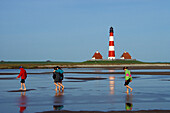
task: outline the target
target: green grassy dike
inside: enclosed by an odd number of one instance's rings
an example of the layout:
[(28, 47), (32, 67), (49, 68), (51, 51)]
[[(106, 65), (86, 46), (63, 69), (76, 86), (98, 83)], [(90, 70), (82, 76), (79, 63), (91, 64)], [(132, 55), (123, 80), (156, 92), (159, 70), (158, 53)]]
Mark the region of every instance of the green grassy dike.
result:
[(82, 62), (85, 64), (143, 64), (144, 62), (133, 60), (116, 60), (114, 61), (88, 61)]
[(38, 61), (33, 62), (29, 61), (21, 62), (20, 61), (16, 62), (10, 61), (6, 61), (0, 62), (0, 69), (18, 69), (19, 66), (23, 66), (25, 68), (29, 69), (44, 68), (52, 68), (52, 67), (57, 65), (67, 67), (67, 66), (82, 65), (115, 65), (130, 64), (170, 64), (170, 62), (143, 62), (135, 60), (117, 60), (109, 61), (105, 60), (107, 61), (92, 61), (76, 62), (57, 62), (49, 61), (51, 62), (46, 61), (42, 62), (44, 61), (38, 62)]
[[(49, 66), (47, 65), (61, 65), (59, 66), (66, 65), (71, 65), (78, 64), (80, 63), (70, 62), (52, 62), (40, 61), (42, 62), (36, 61), (35, 62), (29, 61), (24, 61), (26, 62), (20, 61), (22, 62), (18, 61), (17, 62), (15, 61), (16, 62), (10, 61), (6, 61), (8, 62), (0, 62), (0, 69), (18, 69), (19, 66), (23, 66), (24, 68), (31, 69), (35, 69), (45, 65)], [(48, 67), (43, 67), (46, 68)]]

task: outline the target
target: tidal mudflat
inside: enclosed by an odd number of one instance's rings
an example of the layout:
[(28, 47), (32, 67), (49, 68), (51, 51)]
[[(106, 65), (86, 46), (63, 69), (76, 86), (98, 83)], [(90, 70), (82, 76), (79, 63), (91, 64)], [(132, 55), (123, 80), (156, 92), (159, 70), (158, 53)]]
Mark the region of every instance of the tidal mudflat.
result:
[[(16, 80), (15, 78), (19, 72), (19, 69), (1, 69), (0, 73), (17, 73), (15, 74), (1, 74), (0, 77), (0, 111), (3, 113), (22, 112), (27, 113), (38, 112), (42, 112), (49, 111), (47, 112), (61, 111), (66, 112), (77, 111), (85, 111), (90, 113), (90, 111), (102, 112), (117, 111), (117, 112), (129, 110), (136, 112), (141, 110), (170, 110), (169, 106), (170, 106), (170, 75), (147, 75), (137, 74), (131, 75), (134, 77), (132, 83), (129, 84), (134, 88), (133, 92), (128, 95), (125, 93), (126, 89), (124, 86), (124, 74), (101, 74), (97, 72), (118, 72), (123, 73), (123, 70), (100, 69), (86, 68), (77, 69), (73, 69), (63, 68), (64, 71), (69, 73), (65, 73), (65, 78), (63, 82), (65, 88), (64, 92), (56, 92), (53, 82), (52, 75), (52, 69), (26, 69), (28, 73), (33, 73), (28, 75), (26, 82), (26, 84), (28, 91), (18, 91), (20, 87), (20, 80)], [(91, 74), (85, 73), (71, 73), (72, 72), (96, 72)], [(147, 70), (147, 72), (155, 72), (159, 70)], [(162, 70), (159, 72), (169, 72), (167, 69), (166, 70)], [(139, 72), (136, 69), (135, 72)], [(141, 71), (146, 71), (145, 69)], [(170, 111), (163, 111), (168, 112)]]

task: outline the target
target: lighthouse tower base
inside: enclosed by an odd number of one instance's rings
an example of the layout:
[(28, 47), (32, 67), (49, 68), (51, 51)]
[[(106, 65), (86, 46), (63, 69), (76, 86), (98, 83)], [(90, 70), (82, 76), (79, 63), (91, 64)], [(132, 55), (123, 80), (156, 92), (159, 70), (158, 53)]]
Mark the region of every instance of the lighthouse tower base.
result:
[(108, 60), (114, 60), (116, 58), (114, 57), (108, 57)]

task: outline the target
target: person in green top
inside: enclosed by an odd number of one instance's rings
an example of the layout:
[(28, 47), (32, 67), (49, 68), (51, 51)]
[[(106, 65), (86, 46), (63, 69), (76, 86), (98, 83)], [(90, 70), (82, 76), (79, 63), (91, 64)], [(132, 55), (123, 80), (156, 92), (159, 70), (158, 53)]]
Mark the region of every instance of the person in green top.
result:
[(129, 88), (131, 93), (133, 89), (134, 88), (132, 88), (128, 85), (131, 81), (132, 83), (132, 77), (130, 71), (129, 72), (128, 67), (123, 67), (123, 69), (125, 72), (125, 82), (124, 87), (125, 85), (127, 89), (127, 93), (126, 91), (127, 95), (129, 92)]

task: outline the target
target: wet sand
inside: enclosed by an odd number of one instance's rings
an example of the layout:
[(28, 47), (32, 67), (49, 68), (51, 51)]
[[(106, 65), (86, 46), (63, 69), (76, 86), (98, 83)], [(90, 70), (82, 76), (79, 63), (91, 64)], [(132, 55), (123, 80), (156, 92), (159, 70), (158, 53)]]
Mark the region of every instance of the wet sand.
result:
[(17, 78), (15, 77), (2, 77), (4, 78), (0, 78), (0, 80), (13, 80)]
[[(132, 111), (128, 111), (131, 113), (170, 113), (170, 88), (169, 90), (170, 84), (170, 78), (169, 74), (165, 74), (167, 70), (163, 71), (164, 70), (137, 70), (138, 73), (144, 71), (149, 71), (143, 73), (150, 73), (152, 75), (146, 75), (142, 74), (136, 75), (134, 73), (132, 83), (129, 84), (134, 89), (132, 93), (128, 95), (125, 93), (124, 80), (124, 74), (123, 70), (119, 71), (112, 72), (108, 72), (108, 70), (92, 69), (75, 69), (64, 69), (65, 73), (64, 75), (65, 79), (63, 81), (65, 88), (64, 92), (56, 92), (53, 82), (51, 70), (28, 70), (28, 72), (32, 74), (28, 74), (28, 78), (26, 82), (27, 89), (30, 90), (25, 92), (18, 90), (20, 87), (20, 80), (15, 79), (17, 74), (18, 70), (2, 70), (1, 72), (7, 75), (0, 75), (0, 81), (2, 85), (0, 87), (1, 94), (0, 95), (0, 108), (2, 112), (7, 113), (19, 112), (21, 105), (21, 107), (25, 106), (25, 110), (24, 113), (59, 113), (57, 112), (66, 113), (127, 113), (126, 108), (126, 103), (131, 103), (133, 106)], [(57, 106), (64, 106), (58, 111), (53, 107), (59, 107)], [(161, 71), (159, 73), (160, 75), (155, 74), (155, 71)], [(120, 73), (118, 74), (111, 74), (113, 73)]]
[[(131, 72), (131, 74), (136, 75), (170, 75), (170, 72)], [(69, 73), (82, 74), (124, 74), (124, 72), (66, 72), (64, 73)]]
[[(102, 65), (98, 64), (98, 65), (93, 64), (89, 65), (90, 64), (86, 65), (62, 65), (59, 67), (66, 68), (107, 68), (114, 69), (118, 69), (122, 70), (122, 68), (126, 66), (127, 67), (129, 67), (129, 69), (170, 69), (170, 64), (155, 64), (149, 63), (151, 64), (118, 64), (108, 65), (104, 64)], [(56, 66), (57, 65), (46, 65), (42, 66), (38, 66), (38, 68), (52, 68)]]
[(97, 111), (52, 111), (38, 112), (36, 113), (170, 113), (170, 110), (141, 110), (139, 111), (111, 111), (107, 112)]
[(37, 89), (27, 89), (25, 90), (11, 90), (7, 92), (25, 92), (35, 90)]
[[(72, 69), (76, 69), (79, 70), (81, 68), (85, 68), (89, 69), (96, 68), (103, 70), (101, 69), (108, 70), (123, 70), (124, 65), (125, 66), (127, 67), (132, 71), (130, 72), (134, 75), (170, 75), (170, 70), (169, 72), (165, 72), (162, 70), (166, 69), (170, 69), (170, 64), (125, 64), (123, 65), (80, 65), (64, 66), (65, 65), (61, 66), (64, 70), (64, 68)], [(124, 74), (124, 72), (87, 72), (89, 71), (85, 72), (69, 72), (65, 71), (64, 73), (81, 74)], [(161, 72), (156, 72), (158, 71), (151, 72), (147, 71), (145, 72), (141, 72), (139, 71), (143, 69), (148, 70), (149, 70), (153, 69), (152, 70), (160, 69), (163, 71)], [(26, 73), (30, 75), (49, 74), (52, 74), (52, 72), (41, 72), (39, 73)], [(17, 75), (20, 73), (0, 73), (0, 75)], [(53, 65), (47, 65), (47, 68), (52, 68), (56, 66)], [(137, 72), (133, 72), (133, 70), (140, 70)]]
[(65, 79), (69, 79), (82, 80), (103, 80), (108, 78), (96, 78), (88, 77), (84, 78), (72, 77), (65, 77)]
[(170, 81), (170, 79), (161, 79), (161, 81)]
[[(18, 75), (20, 73), (0, 73), (0, 75)], [(51, 74), (53, 72), (44, 72), (40, 73), (26, 73), (29, 74), (35, 74), (33, 75), (40, 74)]]
[[(138, 71), (140, 72), (135, 72), (131, 71), (131, 74), (136, 75), (170, 75), (170, 71), (168, 72), (142, 72)], [(63, 72), (65, 73), (80, 74), (124, 74), (124, 72)], [(47, 74), (52, 74), (52, 72), (45, 72), (41, 73), (28, 73), (26, 74), (33, 75), (39, 75), (42, 74), (40, 75)], [(0, 75), (17, 75), (20, 73), (0, 73)]]

